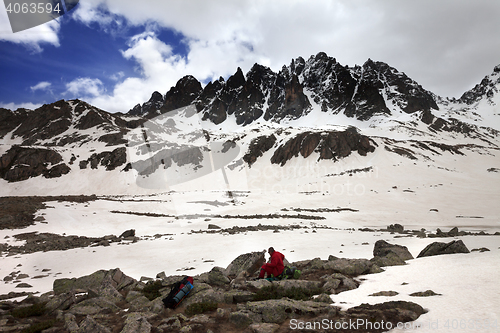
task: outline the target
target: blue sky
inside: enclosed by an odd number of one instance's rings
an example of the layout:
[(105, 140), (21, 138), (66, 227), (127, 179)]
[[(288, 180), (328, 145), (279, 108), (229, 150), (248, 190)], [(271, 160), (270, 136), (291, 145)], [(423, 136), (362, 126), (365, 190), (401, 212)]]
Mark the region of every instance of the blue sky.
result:
[(0, 106), (12, 109), (19, 107), (34, 107), (61, 99), (80, 98), (107, 111), (126, 112), (136, 104), (146, 101), (155, 89), (163, 94), (184, 75), (193, 75), (204, 83), (219, 77), (232, 75), (239, 65), (245, 73), (256, 61), (277, 70), (298, 56), (306, 58), (323, 50), (345, 65), (363, 64), (368, 58), (385, 62), (410, 76), (425, 88), (441, 96), (458, 97), (477, 83), (500, 63), (500, 19), (500, 2), (484, 0), (470, 1), (450, 0), (432, 1), (428, 0), (410, 1), (385, 0), (377, 1), (319, 0), (315, 1), (263, 0), (162, 1), (152, 0), (81, 0), (75, 9), (56, 20), (31, 29), (13, 34), (10, 28), (4, 6), (0, 6)]

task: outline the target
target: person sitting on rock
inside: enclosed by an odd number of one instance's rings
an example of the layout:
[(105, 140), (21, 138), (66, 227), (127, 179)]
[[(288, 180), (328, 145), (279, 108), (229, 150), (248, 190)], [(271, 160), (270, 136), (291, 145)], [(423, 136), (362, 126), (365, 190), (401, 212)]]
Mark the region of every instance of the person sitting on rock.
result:
[(270, 247), (268, 251), (270, 255), (270, 261), (262, 266), (260, 271), (259, 278), (263, 279), (266, 273), (268, 278), (272, 277), (276, 277), (283, 273), (284, 265), (283, 261), (285, 257), (282, 253), (275, 251), (273, 247)]

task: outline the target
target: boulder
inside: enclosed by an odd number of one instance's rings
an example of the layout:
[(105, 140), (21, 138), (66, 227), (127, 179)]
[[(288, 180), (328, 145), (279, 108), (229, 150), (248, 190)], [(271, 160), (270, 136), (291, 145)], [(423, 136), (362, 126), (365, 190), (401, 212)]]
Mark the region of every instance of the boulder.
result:
[(264, 288), (262, 287), (267, 287), (272, 285), (272, 282), (269, 281), (265, 279), (258, 279), (260, 280), (251, 281), (247, 281), (247, 285), (254, 288), (259, 289)]
[(407, 263), (392, 251), (385, 256), (377, 256), (371, 259), (371, 261), (374, 265), (375, 266), (382, 267), (400, 265), (404, 265)]
[(295, 288), (306, 289), (310, 290), (311, 289), (316, 289), (320, 287), (322, 283), (320, 281), (298, 280), (278, 280), (280, 281), (275, 281), (271, 284), (275, 284), (285, 289), (290, 289)]
[(224, 275), (224, 269), (220, 267), (214, 267), (208, 274), (208, 283), (211, 285), (221, 286), (226, 285), (230, 283), (230, 281), (227, 276)]
[(417, 297), (425, 297), (441, 295), (442, 294), (435, 293), (435, 292), (431, 290), (427, 290), (423, 292), (417, 292), (410, 294), (410, 296)]
[(392, 224), (387, 227), (387, 230), (391, 232), (402, 233), (404, 232), (404, 227), (402, 225), (395, 223), (397, 224)]
[(239, 303), (241, 303), (253, 300), (255, 293), (248, 291), (236, 290), (232, 290), (224, 293), (224, 302), (228, 304)]
[(390, 297), (398, 295), (399, 293), (395, 291), (381, 291), (368, 295), (371, 296), (383, 296)]
[(71, 305), (76, 303), (76, 297), (74, 291), (69, 291), (69, 292), (58, 294), (51, 298), (49, 302), (46, 305), (48, 312), (52, 312), (56, 310), (64, 310), (68, 309)]
[(372, 322), (391, 322), (395, 328), (397, 324), (415, 320), (419, 318), (419, 316), (427, 312), (419, 305), (411, 302), (401, 301), (393, 301), (371, 305), (369, 304), (364, 304), (351, 308), (346, 311), (347, 315), (352, 315), (359, 319)]
[(281, 327), (277, 324), (267, 323), (263, 323), (261, 324), (253, 324), (249, 326), (250, 332), (255, 333), (274, 333)]
[(197, 303), (207, 302), (224, 303), (225, 301), (224, 292), (210, 288), (204, 290), (193, 293), (193, 291), (185, 298), (181, 304), (181, 306), (186, 307), (192, 304)]
[(135, 237), (135, 229), (130, 229), (125, 231), (118, 237), (123, 238)]
[(81, 333), (111, 333), (111, 330), (100, 324), (95, 321), (91, 316), (88, 316), (80, 323), (78, 332)]
[(136, 284), (136, 280), (123, 274), (120, 269), (117, 268), (109, 271), (103, 270), (97, 271), (89, 275), (78, 278), (70, 278), (56, 279), (53, 284), (53, 290), (56, 295), (69, 292), (73, 290), (79, 289), (87, 291), (90, 290), (99, 290), (103, 289), (108, 295), (115, 295), (119, 298), (122, 298), (116, 293), (122, 290), (129, 290)]
[(314, 301), (317, 302), (327, 303), (329, 304), (333, 303), (332, 299), (331, 299), (330, 295), (323, 293), (318, 296), (319, 297), (314, 298)]
[(237, 328), (241, 328), (239, 329), (245, 328), (254, 323), (260, 323), (262, 322), (262, 318), (260, 315), (247, 310), (238, 310), (240, 311), (232, 312), (229, 316), (229, 322), (235, 326)]
[(367, 259), (353, 259), (337, 258), (339, 259), (330, 260), (326, 262), (323, 266), (324, 269), (331, 270), (343, 274), (353, 276), (369, 273), (370, 269), (373, 264)]
[(237, 276), (241, 272), (245, 270), (249, 273), (250, 276), (259, 270), (262, 265), (266, 262), (264, 254), (265, 254), (265, 250), (261, 252), (254, 252), (243, 254), (239, 256), (230, 263), (227, 267), (225, 271), (225, 276)]
[(410, 260), (414, 258), (410, 252), (409, 252), (407, 247), (395, 244), (391, 244), (383, 240), (379, 240), (375, 243), (373, 253), (374, 257), (386, 257), (389, 253), (393, 253), (403, 260)]
[(470, 252), (463, 242), (462, 240), (455, 240), (448, 243), (434, 242), (428, 245), (419, 253), (418, 258), (422, 257), (438, 255), (446, 254), (465, 253), (470, 253)]
[(254, 302), (248, 302), (242, 305), (238, 305), (238, 309), (241, 311), (248, 311), (258, 315), (264, 323), (271, 323), (282, 324), (287, 319), (299, 316), (311, 315), (312, 316), (324, 313), (328, 313), (332, 311), (336, 311), (336, 308), (332, 307), (328, 304), (319, 302), (309, 301), (298, 301), (284, 298), (282, 299), (276, 299)]
[(126, 316), (125, 325), (123, 329), (122, 328), (121, 333), (150, 333), (152, 328), (151, 324), (148, 321), (141, 313), (131, 313)]

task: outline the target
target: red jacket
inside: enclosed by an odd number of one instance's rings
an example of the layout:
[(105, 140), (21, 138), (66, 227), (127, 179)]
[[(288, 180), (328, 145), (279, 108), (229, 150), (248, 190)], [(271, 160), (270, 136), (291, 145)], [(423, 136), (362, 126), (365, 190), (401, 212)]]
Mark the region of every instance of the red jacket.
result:
[(270, 259), (271, 262), (266, 264), (266, 268), (270, 268), (270, 271), (275, 277), (279, 275), (283, 272), (284, 268), (283, 260), (285, 258), (283, 254), (279, 252), (275, 251), (274, 251)]

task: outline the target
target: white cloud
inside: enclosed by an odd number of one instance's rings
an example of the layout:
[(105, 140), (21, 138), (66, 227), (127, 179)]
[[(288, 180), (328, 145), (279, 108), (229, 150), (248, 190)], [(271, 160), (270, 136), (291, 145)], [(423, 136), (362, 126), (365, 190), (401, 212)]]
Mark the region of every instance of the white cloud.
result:
[(23, 108), (33, 110), (40, 107), (44, 103), (33, 103), (27, 102), (25, 103), (0, 103), (0, 107), (11, 110), (16, 110), (20, 108)]
[(50, 90), (51, 84), (52, 83), (45, 81), (41, 81), (43, 82), (40, 82), (34, 86), (32, 86), (29, 88), (33, 91), (40, 90)]
[(66, 89), (67, 89), (66, 93), (69, 93), (76, 98), (87, 97), (93, 97), (98, 96), (104, 93), (105, 91), (103, 87), (103, 83), (99, 79), (83, 78), (78, 78), (66, 84)]
[(123, 56), (137, 63), (138, 76), (126, 79), (116, 85), (110, 95), (96, 95), (93, 102), (110, 111), (128, 111), (134, 104), (145, 102), (156, 89), (163, 94), (184, 75), (190, 74), (203, 81), (233, 74), (238, 66), (245, 72), (256, 62), (269, 66), (276, 71), (299, 55), (305, 57), (324, 51), (346, 65), (362, 64), (369, 58), (387, 63), (406, 73), (427, 89), (444, 96), (456, 96), (470, 88), (497, 65), (500, 58), (500, 41), (496, 35), (500, 28), (500, 3), (484, 0), (471, 2), (454, 0), (406, 2), (391, 0), (376, 2), (372, 1), (324, 0), (311, 1), (301, 0), (246, 0), (180, 1), (87, 0), (81, 3), (75, 14), (77, 19), (87, 24), (95, 22), (105, 29), (127, 25), (147, 26), (152, 25), (172, 29), (182, 36), (188, 52), (185, 58), (172, 53), (172, 47), (159, 39), (155, 33), (149, 30), (132, 38)]
[(114, 81), (118, 81), (122, 79), (125, 75), (126, 74), (122, 71), (118, 72), (110, 76), (109, 78)]
[(42, 51), (42, 44), (50, 44), (57, 47), (60, 45), (59, 42), (58, 33), (60, 29), (60, 24), (57, 20), (53, 20), (41, 25), (17, 33), (13, 33), (8, 19), (7, 13), (4, 6), (0, 5), (0, 41), (6, 41), (26, 46), (32, 53), (38, 53)]

